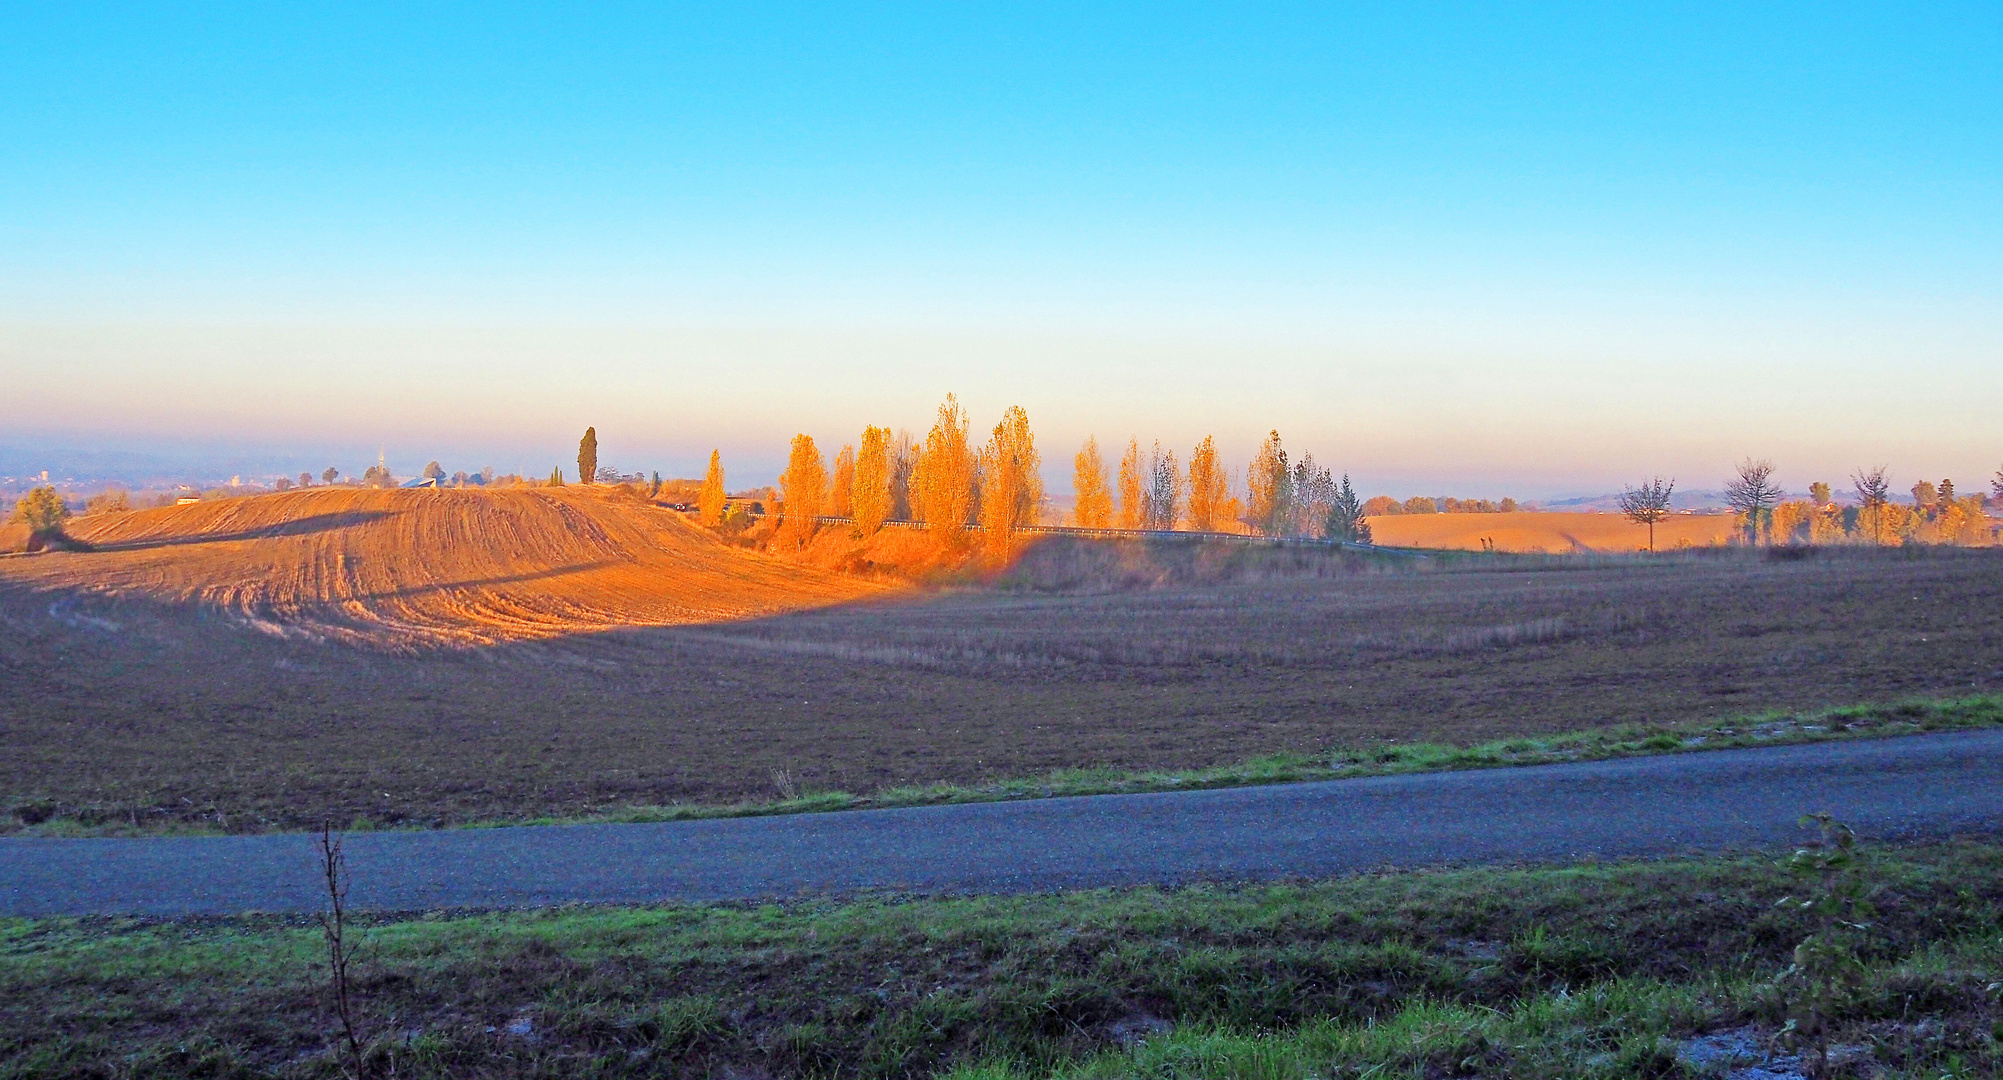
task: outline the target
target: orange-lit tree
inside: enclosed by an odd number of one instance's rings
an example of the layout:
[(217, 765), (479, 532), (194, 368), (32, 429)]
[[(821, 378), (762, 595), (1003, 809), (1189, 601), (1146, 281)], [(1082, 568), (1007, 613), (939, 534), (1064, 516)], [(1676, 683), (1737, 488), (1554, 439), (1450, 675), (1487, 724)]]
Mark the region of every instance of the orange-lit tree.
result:
[(716, 527), (721, 523), (726, 500), (724, 474), (720, 461), (720, 451), (713, 449), (706, 476), (697, 498), (698, 519), (701, 524), (710, 527)]
[(1074, 489), (1076, 493), (1075, 517), (1077, 525), (1087, 528), (1107, 528), (1112, 515), (1113, 497), (1107, 483), (1105, 466), (1094, 438), (1089, 438), (1074, 459)]
[(783, 519), (774, 540), (775, 546), (785, 549), (801, 549), (812, 538), (825, 503), (828, 477), (824, 459), (811, 437), (805, 434), (798, 434), (793, 439), (787, 468), (779, 479), (779, 495)]
[(1291, 477), (1287, 456), (1278, 433), (1274, 430), (1270, 432), (1247, 468), (1248, 512), (1249, 523), (1267, 536), (1281, 535), (1291, 517)]
[(852, 445), (844, 445), (837, 455), (828, 497), (826, 513), (838, 517), (851, 517), (853, 512), (853, 491), (856, 463), (856, 451)]
[(1147, 500), (1149, 479), (1142, 461), (1137, 439), (1132, 438), (1120, 462), (1118, 479), (1119, 491), (1118, 528), (1130, 530), (1144, 528), (1148, 518)]
[(863, 539), (877, 532), (890, 514), (892, 506), (890, 444), (891, 433), (887, 427), (866, 427), (861, 438), (861, 446), (855, 458), (851, 496), (852, 511), (855, 522), (854, 535)]
[(1025, 411), (1019, 406), (1011, 406), (993, 430), (990, 440), (981, 452), (982, 497), (980, 503), (981, 522), (990, 556), (1005, 563), (1013, 552), (1013, 536), (1020, 527), (1037, 523), (1043, 499), (1040, 455), (1036, 449)]
[(940, 547), (951, 548), (960, 544), (971, 514), (977, 461), (968, 440), (968, 421), (954, 395), (948, 393), (933, 427), (929, 430), (912, 471), (911, 492), (914, 513), (924, 521)]
[(1212, 437), (1207, 436), (1192, 451), (1188, 468), (1188, 517), (1191, 529), (1198, 531), (1212, 531), (1218, 528), (1229, 494), (1225, 473), (1217, 454)]

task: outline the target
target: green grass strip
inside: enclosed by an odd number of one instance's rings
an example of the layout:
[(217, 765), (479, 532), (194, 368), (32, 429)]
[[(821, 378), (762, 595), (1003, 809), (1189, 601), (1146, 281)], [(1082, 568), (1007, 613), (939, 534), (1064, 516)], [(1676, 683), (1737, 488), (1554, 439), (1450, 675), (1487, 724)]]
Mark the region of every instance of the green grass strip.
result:
[[(357, 998), (374, 1071), (401, 1076), (1113, 1077), (1675, 1076), (1674, 1047), (1702, 1033), (1749, 1027), (1768, 1037), (1784, 1023), (1789, 1002), (1776, 981), (1812, 917), (1778, 901), (1801, 887), (1768, 855), (1557, 868), (1452, 870), (1276, 884), (1104, 890), (1038, 896), (855, 900), (379, 916), (361, 922)], [(249, 915), (228, 919), (0, 919), (0, 1077), (338, 1076), (319, 933), (310, 919)], [(1997, 986), (2003, 979), (2003, 845), (1965, 842), (1866, 848), (1861, 863), (1880, 907), (1857, 950), (1869, 970), (1843, 1014), (1841, 1041), (1865, 1046), (1896, 1075), (1999, 1075)]]
[(1447, 771), (1539, 765), (1977, 729), (2003, 726), (2003, 695), (1978, 695), (1964, 698), (1846, 706), (1810, 711), (1774, 711), (1731, 719), (1623, 725), (1554, 735), (1514, 737), (1471, 746), (1419, 743), (1389, 743), (1310, 754), (1284, 753), (1263, 756), (1238, 764), (1195, 769), (1136, 772), (1109, 768), (1064, 769), (1033, 779), (1002, 780), (980, 785), (939, 784), (892, 788), (867, 794), (833, 791), (807, 793), (794, 798), (723, 805), (633, 806), (587, 817), (487, 821), (465, 827), (594, 822), (650, 822), (954, 804), (1054, 797), (1190, 790)]

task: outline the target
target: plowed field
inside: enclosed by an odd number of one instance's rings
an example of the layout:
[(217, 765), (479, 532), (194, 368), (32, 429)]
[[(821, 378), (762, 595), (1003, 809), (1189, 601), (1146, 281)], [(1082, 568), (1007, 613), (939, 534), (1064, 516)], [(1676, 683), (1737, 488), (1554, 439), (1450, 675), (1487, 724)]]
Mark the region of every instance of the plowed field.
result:
[(622, 627), (692, 624), (761, 616), (851, 600), (884, 588), (724, 545), (674, 511), (660, 509), (616, 489), (553, 489), (459, 490), (314, 489), (77, 519), (68, 532), (97, 550), (0, 559), (0, 580), (114, 599), (151, 599), (222, 612), (272, 636), (330, 639), (382, 649), (482, 646)]
[[(1648, 530), (1615, 513), (1518, 512), (1477, 514), (1428, 514), (1379, 516), (1368, 519), (1376, 542), (1388, 546), (1481, 551), (1487, 542), (1498, 552), (1535, 553), (1608, 553), (1631, 552), (1648, 547)], [(1733, 517), (1725, 514), (1677, 514), (1657, 524), (1654, 538), (1658, 551), (1725, 544), (1733, 532)]]

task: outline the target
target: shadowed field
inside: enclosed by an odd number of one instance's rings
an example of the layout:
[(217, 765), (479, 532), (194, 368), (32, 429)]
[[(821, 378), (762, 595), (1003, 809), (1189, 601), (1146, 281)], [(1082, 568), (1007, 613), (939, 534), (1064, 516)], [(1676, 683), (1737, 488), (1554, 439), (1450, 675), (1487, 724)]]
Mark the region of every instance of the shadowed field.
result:
[(408, 490), (325, 488), (81, 518), (68, 531), (96, 550), (0, 560), (0, 581), (97, 597), (167, 601), (225, 615), (270, 635), (339, 641), (383, 650), (495, 644), (636, 625), (671, 625), (745, 618), (872, 595), (883, 587), (767, 558), (720, 543), (678, 513), (654, 507), (616, 489)]
[[(450, 491), (298, 500), (283, 524), (217, 506), (199, 530), (165, 530), (141, 514), (84, 535), (112, 550), (0, 560), (0, 803), (105, 827), (299, 828), (321, 820), (432, 823), (610, 812), (630, 805), (713, 804), (829, 789), (863, 793), (931, 781), (975, 784), (1068, 768), (1181, 769), (1392, 740), (1459, 744), (1619, 724), (1669, 722), (2003, 689), (2003, 551), (1850, 549), (1781, 560), (1741, 551), (1647, 559), (1465, 557), (1419, 560), (1186, 543), (1039, 545), (1003, 588), (900, 594), (713, 544), (668, 513), (606, 495), (520, 492), (446, 533), (401, 515), (404, 499), (456, 499)], [(465, 646), (377, 648), (378, 641)]]

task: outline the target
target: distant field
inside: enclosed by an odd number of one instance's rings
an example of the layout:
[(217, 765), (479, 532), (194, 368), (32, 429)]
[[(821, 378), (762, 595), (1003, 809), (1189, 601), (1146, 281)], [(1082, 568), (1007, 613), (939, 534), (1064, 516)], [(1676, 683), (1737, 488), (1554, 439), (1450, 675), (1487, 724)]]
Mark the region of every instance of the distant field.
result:
[[(1514, 512), (1485, 514), (1432, 514), (1370, 517), (1374, 540), (1382, 545), (1477, 551), (1489, 540), (1496, 551), (1523, 553), (1613, 553), (1647, 549), (1649, 531), (1617, 513)], [(1655, 542), (1658, 551), (1725, 544), (1733, 533), (1733, 517), (1725, 514), (1677, 514), (1657, 524)]]
[[(574, 512), (581, 539), (513, 555), (523, 533), (506, 515), (471, 514), (458, 532), (402, 532), (401, 504), (291, 502), (296, 518), (325, 528), (241, 523), (223, 503), (199, 540), (175, 541), (147, 514), (87, 536), (125, 549), (0, 560), (0, 803), (108, 826), (300, 827), (324, 818), (429, 824), (604, 812), (632, 804), (723, 803), (831, 788), (859, 793), (930, 781), (975, 784), (1071, 767), (1190, 768), (1388, 740), (1464, 743), (1625, 723), (1663, 722), (2003, 690), (2003, 551), (1842, 549), (1786, 560), (1735, 550), (1648, 560), (1464, 556), (1425, 560), (1179, 542), (1038, 544), (1001, 589), (887, 590), (711, 543), (675, 516), (601, 494), (522, 494), (497, 506), (529, 523)], [(350, 586), (332, 574), (344, 550), (367, 577)], [(397, 498), (452, 499), (455, 493), (411, 492)]]
[(191, 603), (269, 634), (343, 641), (381, 649), (486, 645), (637, 625), (671, 625), (753, 617), (874, 595), (884, 586), (774, 560), (720, 543), (681, 514), (652, 506), (616, 488), (562, 488), (483, 490), (379, 490), (329, 487), (76, 519), (67, 531), (98, 550), (0, 560), (0, 581), (109, 597)]

